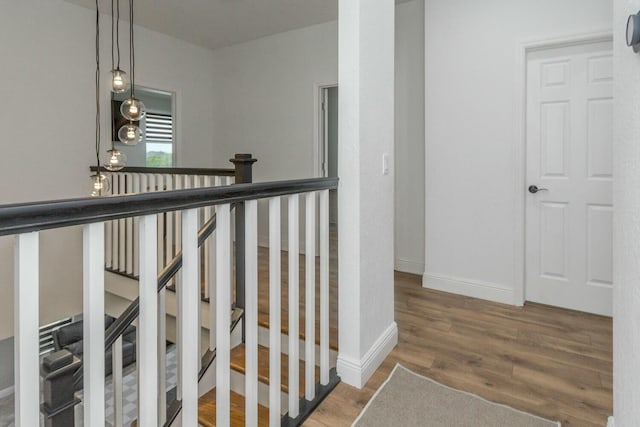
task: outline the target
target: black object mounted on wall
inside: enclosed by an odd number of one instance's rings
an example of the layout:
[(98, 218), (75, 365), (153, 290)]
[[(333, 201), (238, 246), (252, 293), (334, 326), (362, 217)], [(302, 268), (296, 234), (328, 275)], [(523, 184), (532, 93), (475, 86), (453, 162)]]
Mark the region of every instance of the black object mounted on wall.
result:
[(626, 41), (628, 46), (633, 48), (636, 53), (640, 52), (640, 11), (634, 15), (630, 15), (627, 22), (626, 31)]
[(139, 127), (141, 122), (135, 121), (132, 122), (124, 117), (121, 112), (120, 108), (123, 101), (112, 99), (111, 104), (111, 116), (112, 118), (111, 122), (112, 126), (112, 134), (111, 139), (115, 142), (119, 142), (118, 133), (121, 127), (127, 124), (132, 123)]

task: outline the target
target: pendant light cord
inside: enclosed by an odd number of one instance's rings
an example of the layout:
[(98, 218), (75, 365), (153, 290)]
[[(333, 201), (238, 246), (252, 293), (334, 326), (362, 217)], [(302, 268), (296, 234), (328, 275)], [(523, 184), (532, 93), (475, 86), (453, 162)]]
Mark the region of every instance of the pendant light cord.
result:
[(116, 2), (116, 42), (117, 64), (117, 69), (120, 69), (120, 46), (119, 39), (120, 41), (119, 33), (120, 11), (120, 0), (115, 0)]
[(130, 34), (130, 52), (131, 91), (131, 99), (135, 98), (135, 56), (134, 33), (134, 11), (133, 0), (129, 0)]
[(95, 42), (96, 56), (96, 71), (95, 75), (96, 91), (96, 128), (95, 143), (97, 167), (97, 174), (99, 180), (101, 173), (100, 166), (100, 136), (101, 131), (100, 114), (100, 42), (99, 44), (100, 36), (100, 21), (99, 0), (96, 0), (96, 38)]

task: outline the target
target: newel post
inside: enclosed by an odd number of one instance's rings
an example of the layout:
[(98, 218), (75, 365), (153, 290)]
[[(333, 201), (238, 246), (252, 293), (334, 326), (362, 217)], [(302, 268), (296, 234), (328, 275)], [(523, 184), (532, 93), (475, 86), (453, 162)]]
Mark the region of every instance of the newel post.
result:
[[(236, 290), (235, 306), (242, 309), (245, 309), (245, 209), (244, 202), (236, 204), (235, 213), (235, 275), (236, 279), (235, 286)], [(249, 154), (235, 154), (235, 157), (229, 160), (235, 165), (235, 184), (252, 183), (252, 165), (258, 161)]]

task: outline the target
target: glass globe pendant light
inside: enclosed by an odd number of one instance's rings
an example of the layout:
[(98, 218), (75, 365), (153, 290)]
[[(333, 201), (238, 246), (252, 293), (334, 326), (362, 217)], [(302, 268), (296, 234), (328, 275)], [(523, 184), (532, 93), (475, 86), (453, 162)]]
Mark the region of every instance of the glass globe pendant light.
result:
[(104, 164), (105, 169), (112, 171), (119, 171), (123, 169), (126, 165), (127, 159), (126, 155), (118, 149), (113, 148), (107, 151), (107, 160)]
[(127, 74), (123, 71), (118, 68), (111, 70), (111, 91), (114, 93), (122, 93), (128, 90), (129, 86), (129, 82)]
[(119, 128), (118, 136), (119, 140), (124, 144), (130, 146), (134, 146), (143, 140), (143, 135), (141, 130), (135, 123), (131, 122)]
[(107, 176), (99, 172), (98, 172), (90, 176), (90, 193), (92, 197), (100, 197), (109, 195), (110, 189), (110, 181)]
[(112, 25), (111, 31), (112, 41), (112, 69), (110, 73), (111, 75), (111, 91), (114, 93), (123, 93), (129, 89), (129, 82), (128, 75), (120, 67), (120, 53), (119, 32), (120, 10), (120, 0), (116, 0), (116, 4), (114, 8), (114, 0), (112, 0), (111, 9), (112, 17), (111, 15)]
[(124, 117), (129, 120), (134, 121), (138, 121), (142, 119), (146, 114), (146, 107), (143, 102), (138, 99), (132, 97), (122, 102), (120, 108), (121, 112)]
[(134, 12), (133, 5), (133, 0), (129, 0), (130, 26), (130, 62), (131, 86), (130, 97), (121, 104), (120, 109), (122, 114), (127, 120), (134, 121), (140, 121), (146, 114), (146, 108), (143, 102), (135, 97), (135, 54), (134, 31), (134, 20), (133, 16)]
[(96, 60), (95, 79), (95, 99), (96, 103), (95, 130), (95, 144), (96, 164), (95, 173), (90, 176), (90, 195), (94, 197), (100, 197), (108, 195), (110, 188), (110, 182), (109, 177), (101, 172), (102, 168), (100, 162), (101, 125), (100, 118), (100, 66), (99, 44), (100, 40), (100, 21), (99, 0), (96, 0), (96, 20), (95, 43), (95, 56)]

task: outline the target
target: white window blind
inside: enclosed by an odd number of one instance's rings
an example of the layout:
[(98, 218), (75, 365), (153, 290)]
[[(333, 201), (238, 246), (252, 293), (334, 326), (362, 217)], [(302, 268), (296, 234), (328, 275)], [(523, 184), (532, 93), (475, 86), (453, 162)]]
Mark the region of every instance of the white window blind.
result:
[(145, 140), (148, 142), (156, 142), (171, 143), (173, 139), (173, 120), (171, 115), (147, 112), (145, 126)]

